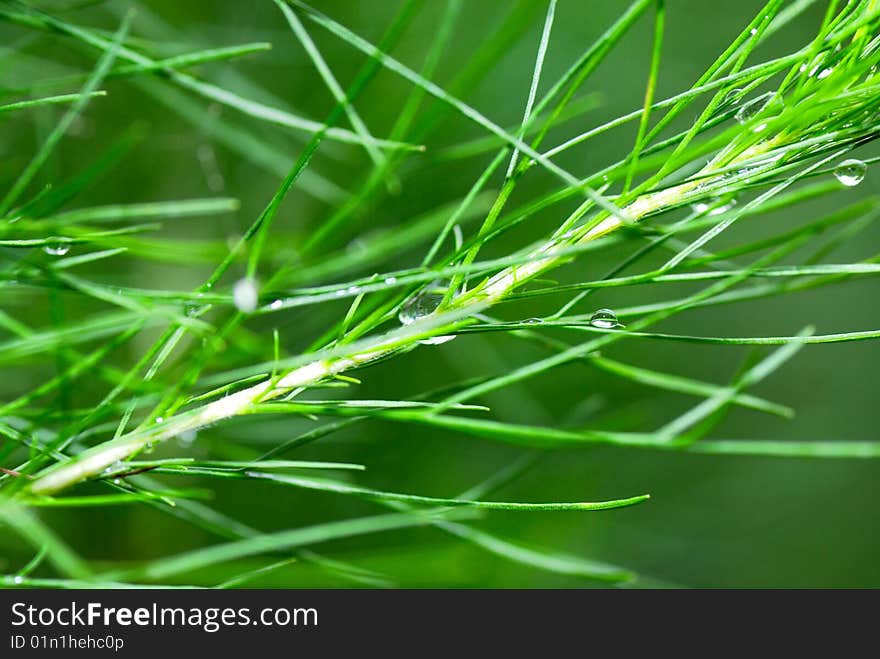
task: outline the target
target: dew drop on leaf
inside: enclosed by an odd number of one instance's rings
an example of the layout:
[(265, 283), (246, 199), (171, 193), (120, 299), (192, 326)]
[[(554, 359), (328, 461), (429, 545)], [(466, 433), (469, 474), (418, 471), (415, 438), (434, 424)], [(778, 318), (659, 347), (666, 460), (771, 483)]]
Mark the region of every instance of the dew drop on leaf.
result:
[(590, 318), (590, 325), (596, 328), (603, 329), (613, 329), (623, 327), (623, 325), (619, 322), (615, 312), (613, 310), (606, 308), (602, 308), (595, 311)]
[(834, 175), (839, 182), (848, 187), (854, 187), (863, 181), (867, 170), (867, 165), (859, 159), (847, 159), (840, 163), (834, 170)]
[(733, 88), (728, 91), (725, 95), (723, 101), (726, 104), (732, 103), (736, 101), (741, 97), (744, 92), (743, 88)]
[(43, 247), (43, 251), (47, 254), (54, 256), (64, 256), (69, 252), (70, 248), (69, 243), (58, 241), (50, 241)]
[(401, 309), (398, 315), (399, 320), (403, 326), (409, 325), (415, 322), (421, 318), (431, 314), (439, 305), (442, 300), (442, 296), (428, 293), (422, 293), (410, 299)]
[(439, 345), (453, 340), (457, 336), (453, 335), (442, 335), (440, 336), (431, 337), (419, 340), (418, 343), (425, 345)]
[(736, 205), (736, 200), (732, 198), (722, 202), (719, 197), (711, 197), (711, 198), (691, 204), (691, 208), (695, 213), (702, 214), (707, 214), (711, 216), (719, 215), (728, 211)]
[(104, 469), (104, 473), (107, 474), (116, 472), (120, 471), (124, 469), (124, 463), (121, 461), (116, 461)]
[[(426, 291), (410, 299), (401, 309), (398, 315), (399, 320), (403, 326), (409, 325), (424, 317), (429, 315), (435, 311), (443, 300), (444, 296), (439, 294)], [(455, 335), (443, 335), (441, 336), (430, 337), (417, 341), (421, 344), (428, 345), (439, 345), (455, 339)]]
[(756, 117), (775, 99), (776, 95), (774, 92), (769, 92), (743, 104), (737, 112), (735, 116), (736, 120), (741, 124), (747, 123), (751, 120)]

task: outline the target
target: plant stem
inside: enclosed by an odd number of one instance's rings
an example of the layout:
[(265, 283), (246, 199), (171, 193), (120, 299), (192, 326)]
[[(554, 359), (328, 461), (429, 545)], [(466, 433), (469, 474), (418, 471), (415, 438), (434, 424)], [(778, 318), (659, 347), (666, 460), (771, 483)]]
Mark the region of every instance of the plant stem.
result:
[[(422, 317), (406, 327), (344, 346), (350, 353), (317, 359), (295, 368), (279, 378), (269, 379), (195, 409), (184, 412), (144, 430), (133, 432), (88, 450), (70, 460), (47, 469), (27, 488), (30, 493), (43, 495), (52, 494), (99, 474), (115, 463), (126, 459), (146, 448), (187, 431), (195, 430), (232, 417), (248, 414), (257, 403), (277, 398), (299, 388), (311, 386), (327, 378), (414, 347), (421, 338), (447, 333), (453, 328), (470, 322), (470, 317), (501, 301), (525, 282), (569, 260), (570, 256), (559, 255), (558, 251), (586, 244), (621, 227), (622, 221), (619, 216), (599, 211), (607, 215), (582, 236), (574, 240), (561, 236), (550, 239), (531, 253), (534, 259), (520, 265), (508, 267), (486, 280), (478, 287), (454, 299), (444, 310)], [(715, 162), (709, 162), (694, 180), (638, 197), (622, 209), (622, 214), (636, 221), (654, 212), (684, 203), (690, 194), (713, 180), (712, 174), (718, 167)], [(753, 159), (775, 147), (779, 138), (761, 142), (742, 152), (732, 163)]]

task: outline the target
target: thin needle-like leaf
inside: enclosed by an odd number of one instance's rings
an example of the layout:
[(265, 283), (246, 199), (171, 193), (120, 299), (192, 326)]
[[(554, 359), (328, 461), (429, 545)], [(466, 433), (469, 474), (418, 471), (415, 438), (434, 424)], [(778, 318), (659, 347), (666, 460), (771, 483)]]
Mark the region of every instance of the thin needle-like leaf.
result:
[(49, 158), (55, 147), (67, 131), (73, 122), (83, 111), (113, 64), (121, 48), (121, 44), (128, 32), (133, 15), (130, 12), (122, 22), (112, 42), (108, 43), (108, 47), (69, 110), (53, 129), (38, 151), (19, 175), (0, 203), (0, 216), (6, 215), (12, 206)]

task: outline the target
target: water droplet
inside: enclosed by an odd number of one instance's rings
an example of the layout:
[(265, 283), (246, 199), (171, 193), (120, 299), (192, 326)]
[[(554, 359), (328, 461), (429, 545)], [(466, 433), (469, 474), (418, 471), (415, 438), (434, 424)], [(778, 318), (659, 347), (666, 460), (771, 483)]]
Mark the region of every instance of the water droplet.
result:
[(196, 441), (197, 437), (197, 430), (193, 429), (189, 429), (182, 432), (177, 436), (177, 441), (180, 446), (185, 447), (189, 447)]
[(425, 339), (419, 340), (418, 343), (426, 345), (438, 345), (446, 343), (456, 338), (456, 335), (443, 335), (439, 336), (431, 337)]
[(590, 325), (596, 328), (605, 329), (613, 329), (623, 327), (623, 325), (619, 322), (615, 312), (610, 309), (602, 308), (594, 312), (590, 319)]
[[(752, 132), (757, 133), (763, 132), (767, 128), (768, 124), (768, 121), (764, 121), (752, 128)], [(769, 119), (773, 119), (776, 117), (772, 117)]]
[(735, 116), (736, 120), (741, 124), (745, 124), (756, 117), (775, 99), (776, 95), (774, 92), (769, 92), (743, 104), (737, 112)]
[(62, 241), (54, 240), (49, 242), (44, 245), (43, 250), (45, 253), (53, 256), (64, 256), (70, 251), (70, 244)]
[(691, 208), (694, 213), (704, 213), (709, 210), (710, 205), (706, 202), (701, 201), (691, 204)]
[(113, 479), (113, 484), (118, 485), (122, 484), (121, 483), (121, 479), (117, 478)]
[(269, 305), (270, 309), (275, 310), (279, 309), (283, 307), (283, 301), (280, 299), (276, 299)]
[(120, 471), (124, 469), (124, 463), (121, 461), (116, 461), (104, 469), (104, 473), (107, 474), (116, 472)]
[(443, 296), (429, 293), (423, 293), (410, 299), (401, 309), (398, 315), (399, 321), (404, 325), (409, 325), (421, 318), (431, 314), (439, 305), (442, 302)]
[(13, 578), (13, 583), (15, 584), (19, 584), (23, 583), (24, 579), (22, 576), (18, 575)]
[(742, 88), (733, 88), (726, 93), (724, 99), (723, 98), (724, 103), (732, 103), (740, 98), (744, 91)]
[(867, 169), (867, 165), (860, 160), (854, 159), (847, 159), (839, 164), (834, 170), (834, 175), (840, 183), (846, 186), (851, 187), (858, 185), (864, 179)]
[[(399, 320), (403, 326), (409, 325), (424, 317), (429, 315), (435, 311), (443, 300), (445, 296), (426, 291), (410, 299), (401, 309), (398, 315)], [(448, 342), (455, 338), (455, 335), (443, 335), (418, 340), (419, 343), (427, 345), (437, 345)], [(434, 284), (429, 288), (434, 288)]]
[(539, 324), (543, 323), (543, 320), (539, 318), (529, 318), (522, 321), (520, 322), (523, 324), (532, 325)]
[(757, 34), (757, 30), (756, 28), (752, 28), (750, 31), (750, 35), (754, 36), (755, 35)]
[(397, 280), (397, 278), (393, 276), (389, 276), (384, 279), (385, 284), (390, 286), (396, 284)]
[(155, 420), (156, 423), (160, 423), (164, 422), (164, 417), (161, 416), (157, 416)]
[(826, 78), (833, 72), (833, 68), (832, 67), (828, 67), (820, 71), (816, 77), (820, 80)]
[(233, 291), (233, 301), (236, 308), (240, 311), (246, 313), (253, 312), (257, 307), (259, 297), (257, 283), (253, 278), (246, 277), (239, 280), (234, 284)]
[(713, 197), (702, 201), (697, 202), (691, 205), (692, 210), (696, 213), (701, 214), (707, 214), (710, 216), (715, 216), (726, 212), (736, 205), (736, 200), (731, 198), (723, 202), (719, 197)]
[(356, 295), (361, 292), (361, 287), (359, 286), (351, 286), (346, 289), (346, 294), (349, 295)]

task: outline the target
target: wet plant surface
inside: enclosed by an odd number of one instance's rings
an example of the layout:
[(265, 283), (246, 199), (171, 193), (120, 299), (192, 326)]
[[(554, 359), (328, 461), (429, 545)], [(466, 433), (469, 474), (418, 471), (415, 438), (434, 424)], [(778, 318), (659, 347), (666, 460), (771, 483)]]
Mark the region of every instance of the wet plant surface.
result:
[(301, 587), (878, 586), (878, 521), (874, 511), (880, 450), (873, 410), (880, 331), (876, 136), (880, 127), (880, 2), (667, 3), (663, 2), (335, 2), (313, 7), (298, 0), (245, 3), (9, 2), (0, 2), (0, 465), (0, 585), (9, 586), (131, 585)]

